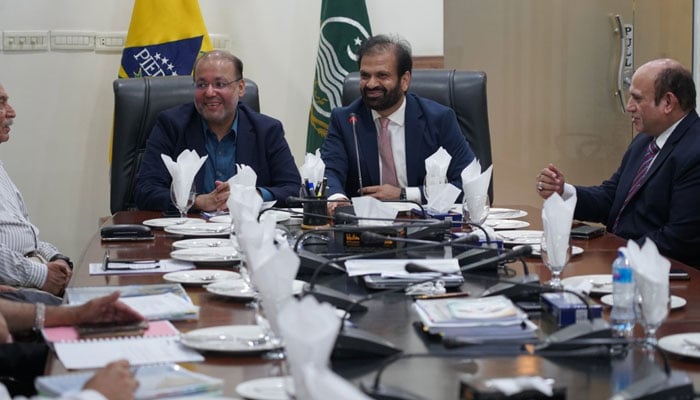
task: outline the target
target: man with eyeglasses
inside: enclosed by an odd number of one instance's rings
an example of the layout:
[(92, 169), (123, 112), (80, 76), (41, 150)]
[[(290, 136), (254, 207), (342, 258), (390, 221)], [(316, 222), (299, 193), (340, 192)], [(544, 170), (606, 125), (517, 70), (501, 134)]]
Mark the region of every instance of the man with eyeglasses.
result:
[(287, 197), (298, 195), (301, 179), (284, 134), (283, 126), (280, 121), (259, 113), (239, 101), (245, 92), (242, 61), (226, 51), (215, 50), (205, 54), (198, 59), (194, 68), (194, 101), (163, 111), (159, 116), (148, 140), (136, 182), (135, 197), (137, 206), (144, 210), (168, 210), (173, 208), (170, 196), (171, 177), (161, 158), (162, 153), (174, 159), (185, 149), (193, 149), (201, 156), (209, 156), (195, 178), (197, 194), (193, 208), (203, 211), (225, 210), (230, 188), (226, 181), (236, 173), (236, 163), (250, 166), (257, 173), (257, 189), (265, 201), (277, 200), (277, 205), (283, 205)]
[[(40, 240), (38, 228), (31, 223), (23, 197), (8, 175), (0, 160), (0, 297), (28, 300), (25, 295), (32, 295), (34, 300), (44, 301), (50, 304), (60, 303), (60, 299), (42, 292), (19, 292), (13, 287), (37, 288), (54, 295), (61, 295), (69, 282), (72, 274), (72, 263), (69, 258), (61, 254), (57, 248), (51, 244)], [(9, 97), (3, 85), (0, 83), (0, 144), (10, 140), (10, 130), (16, 116), (15, 110), (9, 103)]]

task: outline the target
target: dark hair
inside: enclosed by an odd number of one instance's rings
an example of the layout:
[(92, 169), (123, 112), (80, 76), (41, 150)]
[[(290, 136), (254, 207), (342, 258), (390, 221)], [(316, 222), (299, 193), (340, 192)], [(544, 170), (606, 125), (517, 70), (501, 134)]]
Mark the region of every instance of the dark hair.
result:
[(212, 50), (201, 55), (196, 61), (193, 68), (193, 77), (195, 73), (198, 66), (202, 60), (209, 59), (222, 59), (231, 62), (239, 75), (234, 79), (241, 79), (243, 76), (243, 63), (239, 58), (227, 51), (221, 50)]
[(358, 51), (358, 67), (361, 67), (362, 58), (366, 55), (376, 54), (393, 49), (396, 57), (397, 71), (399, 78), (406, 72), (412, 72), (412, 52), (410, 44), (405, 40), (397, 36), (377, 35), (369, 38), (363, 42)]
[(670, 92), (674, 94), (678, 100), (681, 110), (686, 111), (695, 109), (696, 105), (696, 91), (693, 79), (691, 73), (680, 65), (664, 68), (658, 73), (654, 83), (655, 89), (655, 104), (658, 105), (664, 94)]

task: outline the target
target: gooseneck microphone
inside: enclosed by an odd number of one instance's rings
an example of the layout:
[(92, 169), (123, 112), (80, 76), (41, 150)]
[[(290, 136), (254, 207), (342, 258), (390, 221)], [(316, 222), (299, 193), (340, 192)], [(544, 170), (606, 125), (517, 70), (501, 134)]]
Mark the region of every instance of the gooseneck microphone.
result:
[(356, 156), (357, 170), (358, 174), (359, 190), (360, 195), (364, 194), (363, 193), (363, 186), (361, 166), (360, 160), (359, 151), (358, 137), (356, 129), (356, 124), (358, 120), (358, 117), (356, 113), (351, 113), (348, 120), (352, 127)]

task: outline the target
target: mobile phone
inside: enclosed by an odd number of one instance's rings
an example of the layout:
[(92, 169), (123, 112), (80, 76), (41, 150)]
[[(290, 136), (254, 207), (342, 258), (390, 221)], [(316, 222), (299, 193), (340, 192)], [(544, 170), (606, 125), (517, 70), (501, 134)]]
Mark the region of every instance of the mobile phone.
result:
[(571, 228), (571, 237), (577, 239), (590, 239), (604, 235), (605, 229), (602, 227), (598, 226), (584, 225), (586, 224)]
[(669, 278), (671, 280), (688, 280), (690, 279), (689, 274), (685, 271), (681, 269), (675, 268), (670, 269)]

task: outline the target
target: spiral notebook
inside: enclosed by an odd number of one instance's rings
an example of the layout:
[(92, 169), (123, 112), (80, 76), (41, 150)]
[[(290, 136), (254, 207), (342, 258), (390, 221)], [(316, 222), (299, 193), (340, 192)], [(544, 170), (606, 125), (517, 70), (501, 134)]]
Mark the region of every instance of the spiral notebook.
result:
[(150, 323), (149, 328), (143, 336), (89, 339), (77, 339), (77, 333), (72, 332), (70, 328), (48, 328), (43, 332), (46, 339), (51, 342), (55, 352), (60, 360), (67, 369), (79, 369), (100, 368), (112, 361), (126, 359), (133, 365), (142, 365), (184, 362), (199, 362), (204, 361), (204, 357), (197, 352), (181, 344), (178, 331), (167, 321), (156, 321)]

